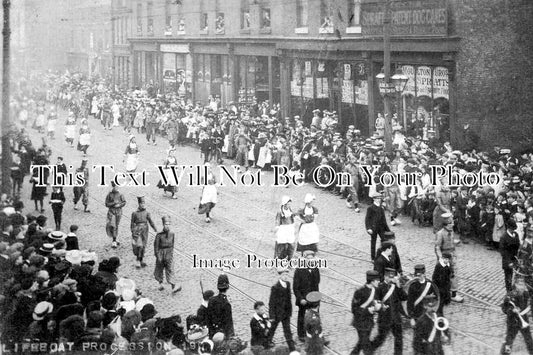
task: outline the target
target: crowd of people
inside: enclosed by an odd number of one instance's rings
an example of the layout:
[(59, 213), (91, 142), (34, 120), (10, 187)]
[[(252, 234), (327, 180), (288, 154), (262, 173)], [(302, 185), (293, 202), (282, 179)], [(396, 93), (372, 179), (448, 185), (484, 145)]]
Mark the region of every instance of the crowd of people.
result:
[[(153, 302), (146, 298), (132, 280), (116, 276), (121, 261), (115, 257), (98, 262), (97, 256), (88, 251), (79, 251), (75, 241), (78, 227), (71, 225), (69, 234), (61, 232), (61, 214), (65, 198), (59, 186), (53, 189), (51, 203), (56, 228), (48, 228), (43, 213), (46, 188), (39, 186), (36, 173), (29, 166), (49, 164), (52, 151), (45, 141), (38, 149), (32, 143), (27, 129), (33, 129), (51, 139), (57, 139), (58, 106), (69, 112), (64, 131), (65, 142), (86, 154), (90, 148), (92, 135), (88, 119), (98, 119), (106, 130), (146, 132), (146, 144), (156, 145), (162, 138), (169, 142), (168, 165), (178, 164), (172, 153), (180, 144), (198, 145), (205, 162), (234, 161), (243, 171), (254, 168), (269, 170), (272, 165), (283, 165), (293, 174), (301, 174), (304, 181), (339, 196), (354, 213), (362, 211), (360, 201), (368, 203), (365, 228), (370, 237), (370, 254), (375, 269), (367, 272), (367, 284), (353, 295), (352, 310), (359, 341), (352, 353), (371, 353), (380, 347), (390, 331), (395, 337), (395, 354), (402, 353), (402, 318), (410, 319), (414, 328), (414, 348), (416, 354), (441, 353), (443, 343), (450, 335), (438, 323), (443, 317), (443, 307), (451, 301), (460, 302), (456, 246), (461, 243), (480, 242), (501, 252), (507, 295), (503, 308), (508, 317), (508, 335), (501, 352), (510, 353), (513, 340), (527, 316), (529, 297), (525, 285), (533, 287), (532, 245), (533, 201), (531, 190), (533, 175), (533, 155), (530, 151), (514, 152), (498, 146), (489, 152), (455, 150), (447, 141), (443, 144), (420, 136), (406, 137), (399, 123), (395, 124), (392, 153), (386, 153), (379, 126), (374, 136), (366, 138), (353, 126), (341, 127), (335, 112), (315, 110), (309, 123), (298, 117), (282, 117), (279, 106), (267, 102), (245, 107), (231, 103), (225, 108), (214, 98), (207, 104), (186, 102), (178, 97), (135, 90), (121, 92), (112, 90), (102, 82), (88, 80), (80, 74), (48, 74), (42, 76), (39, 87), (24, 80), (18, 83), (11, 106), (18, 129), (12, 132), (13, 164), (11, 168), (13, 189), (2, 196), (2, 240), (0, 247), (2, 286), (3, 342), (13, 347), (42, 342), (49, 345), (41, 352), (50, 352), (52, 345), (87, 350), (86, 346), (123, 347), (128, 343), (136, 345), (129, 351), (142, 353), (147, 347), (159, 351), (195, 346), (205, 347), (204, 352), (215, 351), (238, 353), (246, 345), (234, 335), (231, 308), (225, 294), (229, 288), (228, 276), (220, 275), (217, 285), (219, 296), (206, 290), (199, 313), (187, 320), (186, 328), (174, 318), (157, 319)], [(292, 214), (289, 197), (284, 196), (276, 220), (276, 255), (280, 258), (293, 258), (295, 241), (302, 258), (312, 259), (319, 250), (318, 211), (312, 204), (314, 197), (308, 194), (303, 210)], [(272, 341), (277, 326), (281, 321), (289, 351), (297, 350), (290, 327), (292, 304), (288, 269), (279, 269), (280, 279), (272, 289), (268, 317), (265, 303), (257, 302), (251, 325), (251, 349), (255, 352), (274, 347)], [(297, 337), (305, 344), (308, 354), (321, 354), (328, 341), (324, 339), (318, 306), (321, 298), (319, 269), (295, 270), (292, 288), (298, 308)], [(427, 279), (425, 265), (416, 265), (412, 280), (406, 280), (390, 226), (401, 224), (403, 215), (421, 227), (432, 227), (435, 238), (436, 265), (431, 281)], [(431, 166), (443, 166), (462, 177), (469, 174), (494, 173), (500, 178), (500, 184), (468, 187), (450, 185), (445, 177), (432, 184)], [(143, 259), (148, 225), (157, 230), (139, 199), (139, 226), (131, 226), (136, 241), (136, 267), (146, 267)], [(106, 199), (108, 210), (107, 232), (116, 248), (122, 202), (115, 188)], [(172, 255), (157, 249), (156, 279), (162, 285), (164, 272), (175, 293), (182, 288), (172, 279)], [(27, 175), (33, 185), (31, 196), (39, 215), (24, 215), (21, 188)], [(211, 221), (209, 213), (217, 202), (214, 181), (210, 179), (200, 202), (207, 222)], [(409, 186), (401, 179), (384, 187), (378, 177), (385, 172), (397, 174), (416, 173), (419, 177)], [(130, 137), (125, 156), (127, 171), (136, 171), (138, 148), (134, 137)], [(163, 220), (164, 229), (159, 239), (163, 250), (174, 244), (167, 221)], [(75, 188), (75, 205), (81, 200), (87, 213), (89, 186)], [(350, 173), (349, 184), (337, 184), (330, 171)], [(369, 340), (378, 313), (378, 337)], [(533, 354), (533, 339), (523, 331), (529, 351)], [(363, 173), (362, 166), (376, 167), (374, 176)], [(294, 228), (295, 218), (302, 224), (296, 242)], [(77, 171), (88, 175), (85, 159)], [(58, 171), (66, 170), (61, 157), (57, 161)], [(163, 186), (175, 196), (176, 186)], [(377, 236), (382, 245), (376, 250)], [(317, 169), (326, 165), (333, 169)]]

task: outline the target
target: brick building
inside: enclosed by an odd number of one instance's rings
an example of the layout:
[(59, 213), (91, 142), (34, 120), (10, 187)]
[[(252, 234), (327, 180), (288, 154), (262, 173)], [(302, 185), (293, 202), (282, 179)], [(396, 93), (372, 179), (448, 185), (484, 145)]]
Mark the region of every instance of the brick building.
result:
[[(231, 101), (249, 103), (255, 100), (281, 104), (284, 117), (298, 114), (309, 120), (315, 107), (338, 112), (343, 127), (353, 123), (365, 134), (373, 133), (375, 119), (383, 110), (383, 100), (379, 92), (376, 77), (383, 68), (383, 23), (385, 2), (370, 0), (179, 0), (123, 0), (124, 13), (130, 46), (121, 55), (121, 78), (128, 78), (129, 85), (143, 86), (151, 83), (162, 92), (173, 92), (195, 101), (206, 101), (209, 95), (219, 95), (224, 104)], [(420, 120), (425, 128), (420, 134), (439, 135), (441, 139), (451, 138), (456, 145), (462, 144), (464, 123), (469, 123), (486, 144), (526, 144), (533, 131), (531, 90), (533, 78), (531, 74), (533, 5), (530, 1), (466, 0), (443, 0), (421, 1), (391, 0), (391, 72), (400, 71), (410, 77), (406, 87), (393, 101), (392, 109), (398, 116), (398, 124), (413, 128)]]

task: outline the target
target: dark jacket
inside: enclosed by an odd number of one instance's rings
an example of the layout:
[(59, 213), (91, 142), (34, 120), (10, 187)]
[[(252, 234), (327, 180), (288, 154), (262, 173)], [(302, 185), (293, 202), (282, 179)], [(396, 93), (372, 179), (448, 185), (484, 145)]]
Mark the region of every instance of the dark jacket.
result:
[(387, 224), (384, 207), (379, 207), (373, 204), (367, 208), (365, 220), (365, 225), (367, 230), (371, 229), (375, 233), (379, 233), (384, 232), (390, 230)]
[(209, 336), (212, 337), (215, 333), (220, 332), (224, 333), (226, 339), (234, 335), (234, 328), (232, 314), (232, 308), (225, 294), (220, 293), (216, 296), (212, 297), (209, 301), (207, 311), (208, 324), (209, 332)]
[[(401, 311), (402, 307), (401, 302), (407, 300), (407, 295), (403, 289), (394, 284), (381, 283), (378, 287), (376, 291), (376, 297), (381, 301), (383, 305), (388, 307), (382, 307), (379, 313), (378, 319), (378, 323), (383, 325), (400, 324), (402, 323), (401, 315)], [(384, 302), (383, 300), (389, 291), (389, 289), (394, 286), (394, 289), (391, 294)]]
[(502, 258), (502, 268), (504, 269), (513, 268), (508, 265), (517, 262), (516, 258), (520, 244), (519, 236), (515, 233), (513, 233), (513, 236), (510, 236), (508, 232), (501, 237), (499, 245), (500, 247), (500, 251)]
[(271, 287), (271, 290), (269, 302), (269, 315), (271, 319), (278, 320), (283, 320), (291, 317), (292, 313), (291, 292), (290, 284), (288, 281), (286, 289), (283, 287), (279, 281)]
[[(370, 296), (372, 291), (370, 287), (369, 289), (366, 285), (355, 291), (352, 301), (352, 308), (353, 320), (352, 324), (356, 329), (361, 330), (371, 330), (374, 324), (374, 319), (373, 314), (368, 311), (369, 307), (373, 306), (375, 302), (371, 302), (365, 307), (360, 307), (366, 303)], [(376, 293), (375, 291), (373, 300), (379, 300), (376, 297)]]
[(208, 308), (203, 305), (202, 305), (198, 308), (196, 316), (197, 318), (198, 324), (202, 326), (208, 326)]
[[(407, 303), (407, 309), (410, 317), (416, 319), (423, 315), (424, 311), (423, 300), (422, 300), (417, 304), (415, 306), (415, 302), (417, 301), (424, 291), (427, 283), (433, 284), (432, 282), (426, 279), (424, 283), (417, 282), (413, 282), (409, 288)], [(432, 284), (425, 296), (435, 294), (435, 290)]]
[(296, 301), (296, 305), (300, 307), (301, 306), (300, 301), (306, 298), (307, 294), (313, 291), (319, 291), (320, 276), (320, 272), (318, 268), (309, 269), (299, 268), (295, 270), (293, 282), (293, 290), (295, 295)]
[(262, 319), (257, 319), (255, 314), (250, 321), (251, 334), (251, 338), (250, 345), (253, 346), (259, 346), (268, 347), (268, 335), (270, 328), (270, 323), (267, 318), (263, 317)]
[(434, 321), (427, 314), (423, 314), (417, 321), (414, 329), (413, 344), (414, 355), (444, 355), (440, 335), (441, 337), (441, 332), (437, 331), (433, 340), (431, 343), (427, 341), (430, 336), (432, 330), (434, 325)]
[(388, 260), (384, 255), (380, 253), (376, 257), (374, 261), (374, 270), (378, 272), (380, 275), (380, 280), (382, 283), (384, 279), (385, 269), (387, 268), (391, 268), (395, 269), (392, 261), (390, 256)]
[(439, 262), (435, 266), (434, 272), (432, 278), (433, 283), (439, 288), (440, 298), (440, 302), (443, 302), (443, 304), (449, 304), (451, 300), (450, 289), (451, 291), (451, 270), (450, 265), (444, 266)]

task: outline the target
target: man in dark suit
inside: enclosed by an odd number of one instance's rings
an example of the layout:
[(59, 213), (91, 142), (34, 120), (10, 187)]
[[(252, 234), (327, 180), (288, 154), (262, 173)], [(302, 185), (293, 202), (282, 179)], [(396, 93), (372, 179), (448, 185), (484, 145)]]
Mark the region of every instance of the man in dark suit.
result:
[(223, 332), (226, 339), (234, 335), (234, 328), (232, 314), (232, 308), (227, 298), (226, 293), (229, 288), (229, 280), (227, 275), (223, 274), (218, 277), (217, 287), (219, 291), (218, 295), (211, 298), (208, 303), (207, 314), (209, 333), (209, 337), (211, 338), (218, 332)]
[[(297, 331), (299, 339), (303, 342), (305, 341), (305, 336), (304, 319), (306, 310), (309, 308), (306, 297), (309, 292), (315, 291), (319, 291), (320, 275), (319, 269), (315, 267), (316, 268), (298, 268), (295, 270), (293, 284), (293, 290), (296, 300), (295, 304), (299, 307), (297, 325)], [(308, 261), (313, 259), (315, 254), (312, 250), (307, 250), (303, 252), (303, 257)]]
[(352, 308), (353, 320), (352, 325), (357, 329), (358, 335), (358, 342), (352, 351), (350, 355), (358, 355), (362, 349), (365, 355), (372, 353), (372, 345), (370, 340), (370, 336), (374, 323), (374, 314), (380, 310), (381, 304), (377, 303), (376, 290), (379, 284), (379, 272), (372, 270), (366, 272), (367, 283), (362, 287), (355, 291), (352, 302)]
[(269, 303), (269, 314), (272, 321), (269, 335), (268, 336), (268, 343), (271, 343), (278, 325), (281, 321), (285, 338), (290, 352), (295, 351), (295, 346), (290, 325), (290, 318), (292, 314), (291, 292), (290, 285), (290, 276), (288, 268), (278, 268), (279, 277), (279, 281), (274, 285), (271, 288)]
[(381, 240), (383, 239), (384, 233), (390, 230), (387, 224), (384, 207), (383, 209), (382, 205), (382, 194), (376, 192), (370, 196), (373, 200), (373, 204), (367, 208), (367, 211), (365, 219), (365, 224), (367, 232), (371, 237), (371, 248), (370, 252), (372, 262), (375, 258), (376, 250), (376, 242), (378, 234)]
[(257, 301), (254, 305), (254, 309), (256, 312), (252, 318), (250, 322), (251, 334), (251, 338), (250, 345), (255, 349), (261, 350), (269, 348), (274, 346), (274, 343), (269, 343), (268, 338), (270, 331), (271, 324), (266, 313), (266, 307), (263, 301)]
[(504, 271), (505, 281), (505, 286), (508, 293), (512, 290), (512, 281), (513, 269), (516, 262), (516, 258), (520, 245), (520, 241), (518, 236), (515, 231), (517, 227), (516, 222), (511, 218), (507, 223), (507, 231), (500, 240), (500, 251), (502, 258), (502, 267)]
[(393, 251), (393, 244), (389, 241), (387, 241), (382, 243), (381, 251), (379, 255), (378, 254), (374, 260), (374, 270), (378, 272), (380, 276), (380, 281), (383, 282), (386, 268), (395, 269), (391, 259), (391, 255)]

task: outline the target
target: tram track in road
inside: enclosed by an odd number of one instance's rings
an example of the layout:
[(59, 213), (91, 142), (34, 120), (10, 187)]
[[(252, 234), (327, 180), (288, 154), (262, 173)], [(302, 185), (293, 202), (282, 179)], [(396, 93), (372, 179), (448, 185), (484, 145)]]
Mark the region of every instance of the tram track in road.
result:
[[(201, 226), (187, 218), (177, 214), (176, 210), (172, 210), (168, 207), (150, 198), (148, 198), (153, 205), (158, 205), (163, 210), (167, 211), (172, 215), (191, 226), (202, 234), (207, 234), (211, 236), (215, 236), (224, 242), (228, 242), (227, 238), (224, 238), (209, 230)], [(365, 254), (369, 254), (358, 248), (335, 239), (325, 236), (325, 237), (341, 244), (348, 246)], [(241, 251), (250, 252), (250, 250), (235, 243), (231, 242), (233, 248), (236, 248)], [(337, 271), (340, 275), (351, 280), (354, 284), (361, 285), (361, 283), (341, 272)], [(473, 339), (475, 341), (480, 341), (477, 339), (469, 335), (454, 327), (452, 329), (459, 334), (464, 333), (466, 337)], [(246, 203), (244, 203), (245, 205), (252, 206), (259, 209), (268, 214), (272, 215), (272, 212), (254, 205)], [(175, 251), (191, 261), (192, 257), (178, 250)], [(222, 192), (221, 194), (229, 197), (235, 200), (239, 201), (240, 199), (234, 197), (229, 194)], [(232, 222), (226, 224), (233, 225), (235, 228), (246, 229)], [(339, 300), (335, 300), (333, 296), (332, 300), (337, 301), (342, 305), (349, 309), (346, 304)], [(338, 257), (351, 258), (350, 256), (344, 255), (340, 255), (339, 253), (335, 253)], [(244, 291), (240, 290), (238, 292), (243, 292), (250, 297), (254, 298)], [(216, 275), (212, 270), (209, 270), (211, 274)], [(487, 343), (483, 343), (483, 345), (490, 347)], [(128, 194), (135, 197), (132, 193), (128, 192)], [(325, 292), (326, 297), (330, 298), (330, 297)], [(91, 194), (91, 198), (96, 199)], [(176, 200), (167, 200), (171, 202)], [(358, 260), (362, 262), (366, 260)], [(338, 307), (338, 304), (333, 305)], [(218, 216), (216, 220), (219, 220)], [(223, 221), (225, 219), (219, 219)], [(335, 353), (337, 352), (333, 351), (331, 352)]]

